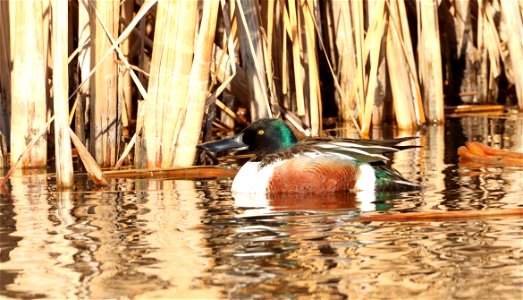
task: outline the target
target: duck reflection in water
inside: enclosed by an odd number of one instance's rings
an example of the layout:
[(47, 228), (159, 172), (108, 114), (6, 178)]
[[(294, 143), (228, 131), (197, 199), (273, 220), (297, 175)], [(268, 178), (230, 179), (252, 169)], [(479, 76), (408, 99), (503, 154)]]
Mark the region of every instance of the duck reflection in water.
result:
[[(249, 209), (248, 215), (261, 213), (284, 211), (302, 211), (306, 210), (319, 211), (349, 210), (360, 212), (376, 211), (387, 210), (391, 205), (387, 203), (387, 200), (394, 199), (394, 194), (370, 191), (355, 192), (341, 192), (318, 194), (283, 193), (279, 194), (264, 194), (232, 193), (235, 207)], [(260, 211), (251, 209), (259, 209)]]

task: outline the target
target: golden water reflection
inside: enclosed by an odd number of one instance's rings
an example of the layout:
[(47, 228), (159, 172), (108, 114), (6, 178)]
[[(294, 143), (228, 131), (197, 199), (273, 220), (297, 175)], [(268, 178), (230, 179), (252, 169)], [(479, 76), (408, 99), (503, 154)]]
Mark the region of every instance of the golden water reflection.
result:
[(45, 176), (35, 178), (13, 179), (11, 183), (15, 230), (12, 234), (18, 240), (15, 247), (7, 253), (9, 259), (2, 264), (6, 295), (15, 298), (89, 298), (104, 299), (117, 297), (166, 297), (217, 298), (219, 288), (204, 286), (201, 281), (202, 274), (213, 265), (213, 260), (206, 249), (204, 235), (198, 228), (203, 212), (196, 207), (201, 195), (195, 190), (193, 181), (140, 181), (134, 185), (120, 182), (109, 190), (93, 190), (89, 192), (66, 192), (48, 191)]

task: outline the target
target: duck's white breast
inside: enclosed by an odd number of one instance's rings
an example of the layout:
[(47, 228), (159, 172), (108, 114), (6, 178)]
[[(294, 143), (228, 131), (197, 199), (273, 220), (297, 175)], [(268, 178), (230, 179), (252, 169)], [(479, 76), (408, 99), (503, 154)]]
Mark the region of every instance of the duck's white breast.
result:
[(266, 166), (260, 169), (260, 162), (248, 162), (244, 165), (241, 168), (235, 177), (232, 184), (231, 191), (238, 193), (266, 193), (268, 184), (271, 177), (273, 173), (275, 168), (283, 163), (282, 161), (278, 161)]

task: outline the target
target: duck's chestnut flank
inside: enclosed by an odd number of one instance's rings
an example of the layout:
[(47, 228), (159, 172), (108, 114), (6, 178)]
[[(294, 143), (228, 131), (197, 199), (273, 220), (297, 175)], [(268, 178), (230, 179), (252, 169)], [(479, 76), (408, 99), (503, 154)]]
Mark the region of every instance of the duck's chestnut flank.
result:
[(284, 160), (282, 164), (276, 167), (266, 190), (270, 193), (297, 193), (301, 192), (316, 193), (346, 191), (354, 189), (359, 174), (358, 167), (349, 161), (335, 157), (324, 156), (320, 155), (316, 157), (303, 155), (292, 159)]

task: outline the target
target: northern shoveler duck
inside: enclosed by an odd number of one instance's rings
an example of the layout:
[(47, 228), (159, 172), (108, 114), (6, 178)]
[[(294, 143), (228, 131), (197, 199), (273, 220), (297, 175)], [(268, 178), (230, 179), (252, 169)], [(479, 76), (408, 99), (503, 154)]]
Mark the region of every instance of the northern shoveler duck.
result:
[(312, 138), (299, 141), (286, 123), (278, 119), (262, 119), (252, 123), (237, 135), (222, 140), (204, 143), (197, 146), (201, 149), (212, 152), (220, 152), (228, 150), (247, 150), (255, 154), (254, 158), (241, 167), (234, 179), (231, 188), (232, 192), (277, 194), (282, 193), (316, 193), (350, 191), (399, 191), (420, 189), (420, 186), (407, 180), (397, 171), (386, 165), (388, 158), (383, 154), (395, 152), (410, 146), (393, 146), (399, 143), (413, 138), (406, 138), (384, 141), (320, 138)]

